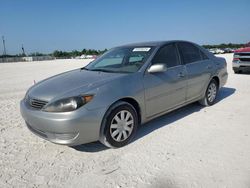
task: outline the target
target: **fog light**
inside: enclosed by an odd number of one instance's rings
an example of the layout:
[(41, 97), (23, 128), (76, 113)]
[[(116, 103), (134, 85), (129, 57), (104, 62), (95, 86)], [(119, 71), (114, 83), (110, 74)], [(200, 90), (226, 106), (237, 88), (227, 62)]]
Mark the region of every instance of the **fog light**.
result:
[(58, 140), (71, 140), (77, 137), (78, 135), (78, 133), (47, 133), (47, 135), (50, 139), (51, 138)]

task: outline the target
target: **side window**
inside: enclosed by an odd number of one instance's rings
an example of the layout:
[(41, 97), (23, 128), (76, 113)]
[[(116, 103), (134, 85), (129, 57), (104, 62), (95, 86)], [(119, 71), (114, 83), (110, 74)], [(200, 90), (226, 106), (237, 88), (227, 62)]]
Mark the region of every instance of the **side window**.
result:
[(153, 59), (152, 64), (166, 64), (166, 65), (168, 68), (173, 67), (179, 65), (178, 55), (177, 52), (176, 48), (174, 44), (169, 44), (159, 49), (159, 51), (158, 51)]
[(189, 43), (184, 42), (180, 42), (178, 45), (179, 48), (181, 53), (182, 58), (185, 64), (187, 64), (198, 61), (202, 60), (200, 53), (200, 49), (199, 49), (195, 46)]

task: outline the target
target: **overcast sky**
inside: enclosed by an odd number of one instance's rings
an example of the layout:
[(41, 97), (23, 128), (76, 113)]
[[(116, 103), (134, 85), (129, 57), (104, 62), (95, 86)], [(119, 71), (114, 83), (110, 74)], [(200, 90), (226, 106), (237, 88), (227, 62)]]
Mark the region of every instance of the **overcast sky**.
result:
[[(70, 51), (75, 49), (80, 50), (87, 48), (102, 49), (133, 42), (145, 41), (166, 40), (182, 39), (192, 41), (200, 44), (239, 43), (245, 43), (250, 41), (250, 0), (239, 0), (235, 1), (227, 0), (192, 0), (188, 1), (168, 0), (91, 0), (45, 0), (41, 1), (31, 0), (0, 0), (0, 36), (5, 35), (7, 52), (10, 54), (21, 53), (21, 45), (23, 44), (25, 49), (28, 53), (35, 52), (42, 52), (47, 53), (57, 50), (63, 50)], [(3, 46), (1, 41), (0, 46), (0, 55), (3, 50)]]

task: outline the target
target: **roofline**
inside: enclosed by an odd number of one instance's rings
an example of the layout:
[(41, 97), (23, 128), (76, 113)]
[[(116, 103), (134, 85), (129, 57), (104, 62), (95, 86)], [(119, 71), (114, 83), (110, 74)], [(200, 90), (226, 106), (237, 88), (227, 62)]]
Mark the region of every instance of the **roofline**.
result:
[(152, 46), (155, 47), (164, 45), (169, 43), (178, 42), (186, 42), (194, 44), (193, 42), (184, 40), (170, 40), (168, 41), (151, 41), (145, 42), (131, 43), (127, 44), (114, 47), (114, 48), (127, 47), (132, 47), (141, 46), (139, 47), (146, 46), (144, 47), (148, 46)]

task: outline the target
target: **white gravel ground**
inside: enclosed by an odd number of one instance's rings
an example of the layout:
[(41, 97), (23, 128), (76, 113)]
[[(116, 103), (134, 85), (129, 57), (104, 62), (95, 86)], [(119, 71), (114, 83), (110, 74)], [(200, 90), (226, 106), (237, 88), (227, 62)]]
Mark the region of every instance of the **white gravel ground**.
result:
[(221, 89), (217, 103), (211, 107), (204, 108), (195, 103), (152, 121), (139, 129), (135, 141), (125, 147), (118, 149), (107, 149), (98, 142), (84, 145), (74, 148), (52, 144), (32, 134), (26, 127), (24, 122), (19, 113), (19, 102), (23, 97), (27, 89), (33, 84), (33, 80), (37, 81), (61, 72), (81, 67), (85, 64), (83, 60), (64, 60), (24, 63), (16, 63), (0, 64), (0, 187), (101, 187), (168, 187), (172, 188), (193, 187), (206, 187), (210, 188), (219, 187), (245, 188), (250, 187), (250, 74), (244, 74), (234, 75), (231, 69), (232, 54), (222, 55), (227, 59), (228, 65), (229, 78), (225, 87)]

